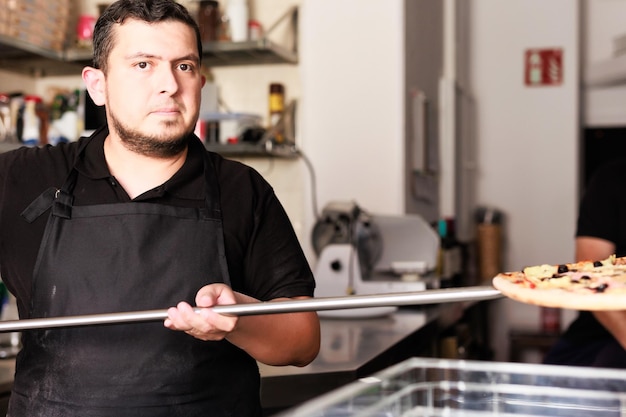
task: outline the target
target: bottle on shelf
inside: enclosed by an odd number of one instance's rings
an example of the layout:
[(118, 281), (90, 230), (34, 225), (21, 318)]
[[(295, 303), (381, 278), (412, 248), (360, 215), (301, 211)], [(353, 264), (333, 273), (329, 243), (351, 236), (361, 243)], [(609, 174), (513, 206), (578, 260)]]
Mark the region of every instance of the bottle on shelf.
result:
[[(271, 83), (269, 90), (269, 123), (270, 127), (277, 125), (285, 109), (285, 89), (283, 84), (277, 83)], [(274, 137), (274, 141), (281, 144), (284, 140), (284, 136), (279, 128)]]
[(439, 264), (438, 269), (440, 280), (440, 286), (443, 288), (457, 286), (461, 285), (463, 257), (462, 247), (456, 236), (454, 225), (454, 219), (440, 219), (437, 224), (438, 232), (440, 239)]
[(27, 146), (35, 146), (41, 143), (41, 120), (37, 113), (37, 105), (42, 102), (41, 97), (34, 95), (26, 95), (24, 99), (23, 124), (22, 139), (23, 144)]
[(17, 92), (9, 94), (9, 126), (10, 136), (14, 142), (21, 142), (22, 139), (23, 127), (24, 94), (20, 92)]

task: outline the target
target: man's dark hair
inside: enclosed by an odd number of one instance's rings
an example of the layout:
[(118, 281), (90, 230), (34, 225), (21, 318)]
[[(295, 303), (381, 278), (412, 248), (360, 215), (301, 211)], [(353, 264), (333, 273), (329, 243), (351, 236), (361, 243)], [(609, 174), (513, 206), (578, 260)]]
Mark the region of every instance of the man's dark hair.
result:
[(113, 28), (115, 24), (122, 24), (128, 19), (135, 19), (149, 23), (168, 21), (179, 21), (193, 28), (196, 36), (199, 57), (202, 57), (202, 47), (200, 31), (197, 23), (185, 7), (172, 0), (118, 0), (105, 9), (97, 21), (94, 29), (93, 44), (93, 66), (107, 73), (107, 61), (114, 44)]

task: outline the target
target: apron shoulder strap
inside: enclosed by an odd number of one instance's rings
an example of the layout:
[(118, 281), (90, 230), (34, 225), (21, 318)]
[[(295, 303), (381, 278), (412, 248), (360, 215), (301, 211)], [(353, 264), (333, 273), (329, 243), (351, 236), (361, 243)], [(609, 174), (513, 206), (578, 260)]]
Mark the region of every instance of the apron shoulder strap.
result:
[(55, 187), (51, 187), (46, 190), (40, 195), (32, 202), (28, 206), (21, 214), (22, 217), (25, 218), (28, 223), (32, 223), (36, 219), (52, 206), (56, 194), (59, 190)]
[(47, 189), (32, 202), (28, 205), (21, 215), (27, 222), (31, 223), (52, 207), (52, 214), (59, 217), (68, 219), (71, 218), (72, 206), (74, 199), (73, 195), (67, 189), (72, 189), (76, 179), (76, 171), (72, 170), (65, 185), (60, 189), (53, 187)]
[(89, 141), (88, 139), (82, 141), (78, 149), (74, 165), (68, 175), (64, 184), (60, 189), (53, 187), (47, 189), (28, 206), (20, 215), (28, 222), (31, 223), (52, 207), (54, 215), (67, 219), (71, 218), (72, 203), (74, 199), (72, 193), (77, 177), (77, 172), (75, 168), (76, 162), (82, 155)]

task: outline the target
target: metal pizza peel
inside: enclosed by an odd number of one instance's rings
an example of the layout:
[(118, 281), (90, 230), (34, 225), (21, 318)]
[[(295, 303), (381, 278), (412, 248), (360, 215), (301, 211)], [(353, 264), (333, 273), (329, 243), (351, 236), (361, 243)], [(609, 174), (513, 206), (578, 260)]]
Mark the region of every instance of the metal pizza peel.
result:
[[(391, 306), (411, 306), (446, 303), (478, 301), (500, 298), (503, 294), (492, 286), (474, 286), (399, 293), (364, 295), (354, 295), (338, 297), (314, 298), (309, 299), (226, 305), (215, 306), (211, 308), (214, 312), (225, 315), (242, 316), (336, 310)], [(167, 318), (167, 309), (98, 314), (0, 321), (0, 333), (9, 332), (19, 332), (28, 330), (108, 324), (138, 322), (161, 321)]]

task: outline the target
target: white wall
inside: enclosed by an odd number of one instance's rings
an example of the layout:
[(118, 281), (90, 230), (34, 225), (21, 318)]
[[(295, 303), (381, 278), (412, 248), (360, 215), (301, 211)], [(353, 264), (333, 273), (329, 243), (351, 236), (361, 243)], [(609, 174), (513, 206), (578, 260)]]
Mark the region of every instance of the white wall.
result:
[[(622, 0), (583, 0), (583, 25), (586, 30), (582, 40), (583, 72), (588, 66), (600, 63), (603, 66), (614, 57), (614, 38), (623, 37), (626, 33), (624, 22), (626, 18), (626, 2)], [(619, 127), (626, 125), (626, 109), (624, 105), (626, 98), (626, 84), (617, 86), (585, 88), (583, 97), (584, 103), (583, 123), (586, 127), (608, 127), (612, 126)]]
[(302, 50), (301, 70), (305, 105), (303, 111), (305, 139), (304, 145), (318, 171), (320, 204), (335, 199), (353, 199), (372, 212), (401, 213), (403, 205), (403, 129), (404, 123), (403, 28), (402, 1), (396, 0), (305, 0), (301, 30)]
[[(506, 216), (504, 266), (505, 270), (516, 270), (528, 265), (571, 261), (575, 255), (573, 242), (578, 198), (577, 192), (579, 123), (578, 112), (579, 57), (578, 40), (578, 3), (570, 0), (511, 0), (504, 2), (497, 0), (474, 0), (472, 9), (471, 72), (471, 83), (477, 104), (478, 180), (478, 203), (500, 208)], [(524, 52), (526, 48), (563, 48), (564, 70), (564, 85), (532, 88), (524, 86)], [(494, 310), (497, 358), (504, 361), (508, 342), (506, 335), (510, 326), (536, 329), (539, 324), (539, 308), (506, 300), (497, 302)]]

